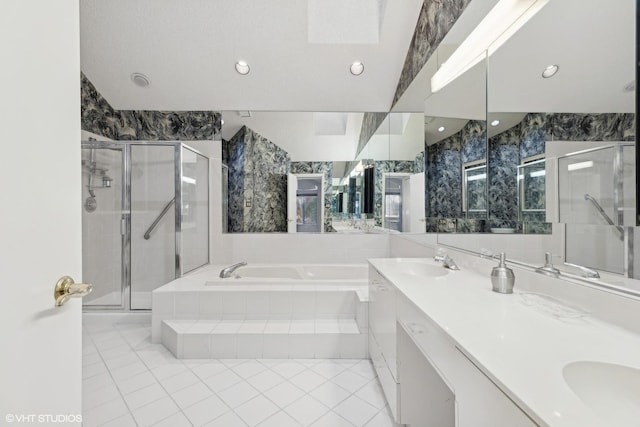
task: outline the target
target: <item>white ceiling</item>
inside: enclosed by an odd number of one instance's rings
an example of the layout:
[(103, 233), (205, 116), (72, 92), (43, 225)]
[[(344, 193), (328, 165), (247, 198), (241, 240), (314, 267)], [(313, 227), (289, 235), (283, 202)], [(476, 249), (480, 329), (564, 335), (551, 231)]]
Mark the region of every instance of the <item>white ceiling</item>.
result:
[[(389, 111), (423, 0), (386, 1), (382, 0), (322, 0), (81, 0), (81, 69), (115, 109), (179, 110), (343, 111)], [(148, 88), (140, 88), (132, 84), (129, 76), (135, 72), (146, 74), (152, 83)], [(252, 69), (245, 77), (236, 73), (234, 65), (237, 60), (247, 61)], [(355, 61), (363, 61), (365, 72), (357, 78), (349, 73), (349, 65)]]
[[(224, 121), (222, 135), (223, 139), (229, 139), (244, 125), (268, 139), (289, 153), (291, 161), (351, 161), (355, 158), (364, 113), (331, 114), (304, 112), (252, 112), (250, 117), (240, 117), (237, 111), (223, 111), (222, 116)], [(378, 130), (356, 159), (399, 160), (412, 160), (419, 152), (424, 150), (424, 138), (423, 113), (414, 114), (392, 114), (390, 119), (381, 124)], [(334, 125), (335, 121), (342, 125), (344, 119), (344, 128)], [(330, 134), (327, 129), (334, 129)]]
[[(635, 112), (634, 93), (624, 93), (622, 88), (634, 79), (635, 37), (635, 0), (617, 0), (604, 2), (600, 0), (552, 0), (488, 59), (488, 111), (507, 112), (570, 112), (574, 113)], [(488, 10), (497, 0), (473, 0), (443, 41), (437, 54), (433, 55), (404, 95), (394, 107), (393, 111), (427, 111), (428, 115), (471, 118), (484, 116), (486, 108), (483, 97), (478, 95), (483, 77), (482, 66), (471, 69), (471, 76), (465, 75), (436, 94), (430, 92), (430, 79), (438, 67), (481, 19), (484, 11)], [(559, 64), (560, 72), (550, 80), (540, 77), (544, 68), (552, 64)], [(462, 98), (468, 102), (459, 103)]]

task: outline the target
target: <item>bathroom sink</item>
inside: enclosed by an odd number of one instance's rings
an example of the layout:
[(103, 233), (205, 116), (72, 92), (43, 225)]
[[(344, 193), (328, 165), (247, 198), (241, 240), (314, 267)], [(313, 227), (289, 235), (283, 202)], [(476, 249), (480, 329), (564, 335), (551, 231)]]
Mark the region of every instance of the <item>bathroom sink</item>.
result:
[(570, 388), (583, 402), (612, 426), (620, 427), (637, 426), (640, 419), (640, 369), (614, 364), (590, 361), (578, 361), (566, 365), (563, 369), (563, 377)]
[(403, 261), (398, 264), (399, 271), (403, 274), (414, 276), (427, 277), (436, 277), (443, 276), (449, 273), (449, 270), (440, 265), (435, 265), (424, 263), (412, 261)]

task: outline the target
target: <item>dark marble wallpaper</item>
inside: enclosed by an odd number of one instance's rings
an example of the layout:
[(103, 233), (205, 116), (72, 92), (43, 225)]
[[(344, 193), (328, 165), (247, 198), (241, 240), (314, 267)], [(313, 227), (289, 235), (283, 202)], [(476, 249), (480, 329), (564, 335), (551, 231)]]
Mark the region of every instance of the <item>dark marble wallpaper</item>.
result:
[(287, 232), (287, 176), (290, 160), (287, 152), (257, 133), (244, 126), (231, 140), (225, 143), (228, 158), (229, 176), (229, 210), (228, 214), (229, 232)]
[[(459, 132), (435, 144), (426, 147), (427, 164), (426, 169), (427, 173), (426, 182), (427, 217), (441, 217), (458, 218), (462, 217), (462, 164), (485, 158), (486, 152), (486, 123), (482, 121), (469, 121)], [(485, 215), (477, 213), (473, 215)]]
[(245, 230), (244, 221), (244, 211), (245, 199), (244, 195), (245, 155), (244, 132), (241, 130), (228, 141), (223, 141), (223, 150), (226, 154), (226, 163), (228, 167), (228, 232), (242, 232)]
[(520, 162), (520, 130), (518, 125), (488, 140), (489, 142), (489, 153), (488, 164), (490, 172), (488, 179), (489, 218), (494, 226), (512, 228), (515, 226), (509, 222), (518, 220), (518, 200), (517, 167)]
[[(493, 227), (507, 227), (530, 233), (550, 233), (550, 224), (545, 223), (545, 212), (525, 212), (518, 218), (518, 205), (517, 168), (525, 158), (545, 153), (545, 141), (552, 140), (581, 141), (612, 141), (633, 140), (635, 136), (635, 114), (579, 114), (557, 113), (528, 113), (519, 124), (490, 139), (488, 157), (489, 173), (488, 189), (489, 215), (487, 220), (459, 219), (462, 215), (461, 197), (457, 194), (461, 189), (461, 168), (464, 163), (482, 158), (486, 155), (483, 148), (485, 135), (482, 125), (477, 123), (466, 126), (460, 133), (427, 148), (427, 216), (431, 218), (426, 222), (429, 230), (451, 231), (452, 226), (456, 232), (488, 230)], [(525, 198), (530, 209), (544, 209), (545, 188), (543, 179), (527, 179), (525, 191)], [(455, 223), (438, 221), (442, 217), (458, 218)]]
[(186, 140), (213, 140), (215, 136), (220, 135), (221, 123), (221, 113), (213, 111), (148, 111), (114, 110), (83, 73), (81, 73), (81, 129), (116, 140), (165, 141)]
[(425, 171), (425, 165), (426, 167), (425, 158), (425, 151), (421, 151), (416, 157), (414, 161), (414, 165), (413, 170), (414, 173), (420, 173)]
[(437, 47), (471, 0), (424, 0), (407, 54), (393, 101), (392, 106), (396, 103), (435, 51)]
[(331, 211), (332, 197), (333, 162), (318, 162), (311, 161), (307, 162), (290, 162), (290, 173), (297, 174), (318, 174), (322, 173), (324, 177), (324, 232), (332, 232), (332, 215)]

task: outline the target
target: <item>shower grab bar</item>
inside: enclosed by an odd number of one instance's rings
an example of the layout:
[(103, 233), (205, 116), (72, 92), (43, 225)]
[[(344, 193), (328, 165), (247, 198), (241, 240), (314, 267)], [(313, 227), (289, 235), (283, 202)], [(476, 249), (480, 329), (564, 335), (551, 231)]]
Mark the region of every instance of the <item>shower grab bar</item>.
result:
[(585, 194), (584, 197), (585, 200), (589, 200), (595, 207), (600, 214), (606, 221), (609, 225), (615, 225), (614, 221), (612, 220), (597, 201), (595, 198), (588, 194)]
[(622, 227), (616, 225), (612, 219), (608, 215), (601, 206), (595, 198), (587, 193), (584, 195), (584, 199), (590, 201), (605, 220), (609, 225), (613, 225), (618, 231), (622, 238), (624, 238), (624, 232)]
[(171, 207), (175, 202), (175, 197), (170, 201), (169, 201), (165, 207), (163, 209), (158, 216), (146, 231), (144, 235), (144, 239), (147, 240), (150, 238), (151, 234), (157, 226), (158, 224)]

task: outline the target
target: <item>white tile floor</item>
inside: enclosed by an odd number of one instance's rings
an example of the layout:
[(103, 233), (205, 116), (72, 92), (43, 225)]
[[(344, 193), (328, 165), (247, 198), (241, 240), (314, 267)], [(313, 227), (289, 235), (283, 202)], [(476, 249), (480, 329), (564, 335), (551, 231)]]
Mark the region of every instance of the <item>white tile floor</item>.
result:
[(126, 427), (162, 426), (173, 427), (189, 426), (228, 427), (240, 426), (283, 427), (294, 426), (339, 427), (345, 426), (390, 427), (394, 425), (375, 373), (369, 360), (351, 359), (218, 359), (178, 360), (160, 344), (150, 344), (150, 322), (132, 323), (121, 316), (114, 317), (85, 315), (83, 322), (83, 427), (103, 426)]

